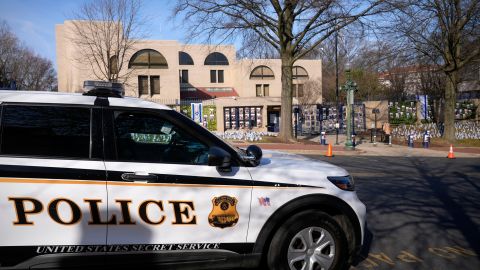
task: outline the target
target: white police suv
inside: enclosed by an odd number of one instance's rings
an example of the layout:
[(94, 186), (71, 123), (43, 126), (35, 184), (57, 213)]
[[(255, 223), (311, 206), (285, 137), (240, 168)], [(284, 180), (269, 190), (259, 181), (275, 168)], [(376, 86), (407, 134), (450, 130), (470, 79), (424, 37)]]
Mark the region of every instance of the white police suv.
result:
[(278, 152), (261, 152), (260, 148), (251, 146), (244, 150), (229, 145), (189, 119), (166, 106), (134, 98), (122, 97), (123, 87), (110, 83), (84, 82), (87, 90), (84, 95), (40, 92), (0, 91), (0, 269), (82, 268), (179, 269), (214, 269), (256, 267), (275, 270), (341, 269), (347, 267), (363, 242), (366, 209), (355, 193), (353, 180), (345, 170), (330, 164)]

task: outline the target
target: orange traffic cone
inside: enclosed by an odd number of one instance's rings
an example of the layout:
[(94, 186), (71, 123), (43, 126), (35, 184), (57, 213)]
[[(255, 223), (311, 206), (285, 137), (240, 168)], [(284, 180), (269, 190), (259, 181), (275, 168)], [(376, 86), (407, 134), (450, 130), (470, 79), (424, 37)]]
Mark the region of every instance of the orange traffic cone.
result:
[(450, 148), (447, 158), (451, 159), (455, 159), (454, 153), (453, 151), (453, 147), (451, 143)]
[(327, 152), (325, 156), (328, 157), (333, 157), (332, 145), (330, 144), (328, 144), (328, 147)]

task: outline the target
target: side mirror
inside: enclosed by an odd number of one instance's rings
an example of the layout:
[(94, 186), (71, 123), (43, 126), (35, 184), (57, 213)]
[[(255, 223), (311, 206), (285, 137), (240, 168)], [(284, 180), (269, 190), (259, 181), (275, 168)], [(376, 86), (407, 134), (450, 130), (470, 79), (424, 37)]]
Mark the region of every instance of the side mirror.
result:
[(217, 167), (220, 170), (226, 172), (231, 170), (231, 155), (227, 152), (221, 148), (215, 146), (211, 146), (209, 150), (208, 159), (208, 165)]
[(262, 157), (262, 152), (261, 148), (255, 145), (251, 145), (247, 147), (246, 152), (249, 157), (254, 157), (249, 160), (252, 164), (252, 165), (257, 166), (259, 165)]

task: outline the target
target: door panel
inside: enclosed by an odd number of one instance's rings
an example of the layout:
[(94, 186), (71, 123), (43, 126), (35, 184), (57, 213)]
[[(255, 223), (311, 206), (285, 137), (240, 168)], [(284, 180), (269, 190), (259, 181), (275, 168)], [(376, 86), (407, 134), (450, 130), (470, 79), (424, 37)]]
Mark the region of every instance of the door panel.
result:
[[(92, 245), (106, 245), (107, 226), (100, 224), (95, 225), (89, 224), (91, 218), (91, 210), (85, 199), (102, 200), (98, 208), (99, 214), (106, 217), (107, 203), (104, 162), (96, 161), (62, 160), (23, 158), (0, 157), (0, 214), (1, 218), (0, 227), (0, 261), (3, 266), (13, 265), (39, 255), (59, 253), (69, 253), (73, 251), (64, 247)], [(77, 248), (74, 252), (83, 252)]]
[(59, 160), (0, 157), (0, 208), (2, 213), (1, 234), (1, 246), (38, 245), (70, 245), (105, 244), (106, 226), (98, 225), (94, 226), (88, 225), (91, 217), (89, 204), (84, 199), (95, 199), (102, 200), (103, 205), (99, 204), (100, 211), (106, 212), (106, 203), (105, 172), (103, 162), (95, 161)]
[[(248, 228), (251, 194), (251, 178), (246, 168), (233, 168), (232, 172), (227, 174), (220, 174), (215, 167), (201, 165), (159, 164), (145, 163), (105, 162), (108, 173), (108, 188), (110, 213), (117, 216), (118, 223), (114, 225), (109, 225), (108, 236), (108, 244), (164, 244), (197, 243), (245, 243)], [(148, 173), (158, 176), (157, 180), (143, 181), (139, 180), (134, 182), (122, 180), (121, 174), (135, 172)], [(218, 211), (223, 201), (225, 207), (238, 212), (238, 220), (228, 220), (230, 217), (220, 217), (225, 224), (220, 224), (211, 217), (221, 216), (223, 212)], [(234, 205), (225, 204), (232, 201)], [(216, 198), (216, 205), (212, 202)]]
[(105, 167), (102, 159), (102, 145), (98, 127), (100, 123), (99, 110), (81, 106), (56, 106), (33, 104), (2, 104), (0, 167), (0, 265), (4, 267), (26, 262), (21, 267), (27, 268), (35, 264), (57, 261), (67, 264), (64, 259), (69, 256), (89, 254), (102, 254), (102, 247), (106, 245), (107, 225), (90, 221), (107, 217), (107, 200)]
[(247, 233), (251, 195), (251, 177), (245, 167), (233, 167), (230, 173), (219, 172), (216, 167), (208, 166), (208, 153), (211, 146), (215, 146), (214, 142), (205, 140), (205, 135), (190, 126), (198, 124), (173, 117), (161, 112), (126, 110), (112, 110), (108, 119), (112, 119), (105, 129), (112, 130), (112, 139), (115, 143), (112, 155), (117, 161), (105, 161), (108, 178), (109, 213), (116, 216), (116, 221), (109, 225), (108, 234), (108, 244), (169, 244), (160, 248), (169, 250), (192, 249), (221, 249), (219, 245), (187, 246), (171, 244), (220, 243), (245, 243)]

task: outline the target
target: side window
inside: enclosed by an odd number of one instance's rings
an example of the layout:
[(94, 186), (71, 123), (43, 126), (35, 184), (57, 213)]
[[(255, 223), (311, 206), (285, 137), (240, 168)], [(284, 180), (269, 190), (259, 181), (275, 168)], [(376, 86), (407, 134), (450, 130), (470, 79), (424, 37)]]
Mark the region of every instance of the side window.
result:
[(116, 111), (114, 114), (114, 124), (117, 155), (118, 159), (124, 161), (147, 162), (174, 163), (204, 165), (208, 163), (208, 146), (181, 130), (173, 124), (156, 115), (147, 113), (136, 112)]
[(89, 158), (90, 134), (90, 108), (63, 107), (41, 106), (7, 106), (3, 107), (2, 122), (2, 133), (1, 154), (25, 155), (54, 157)]

